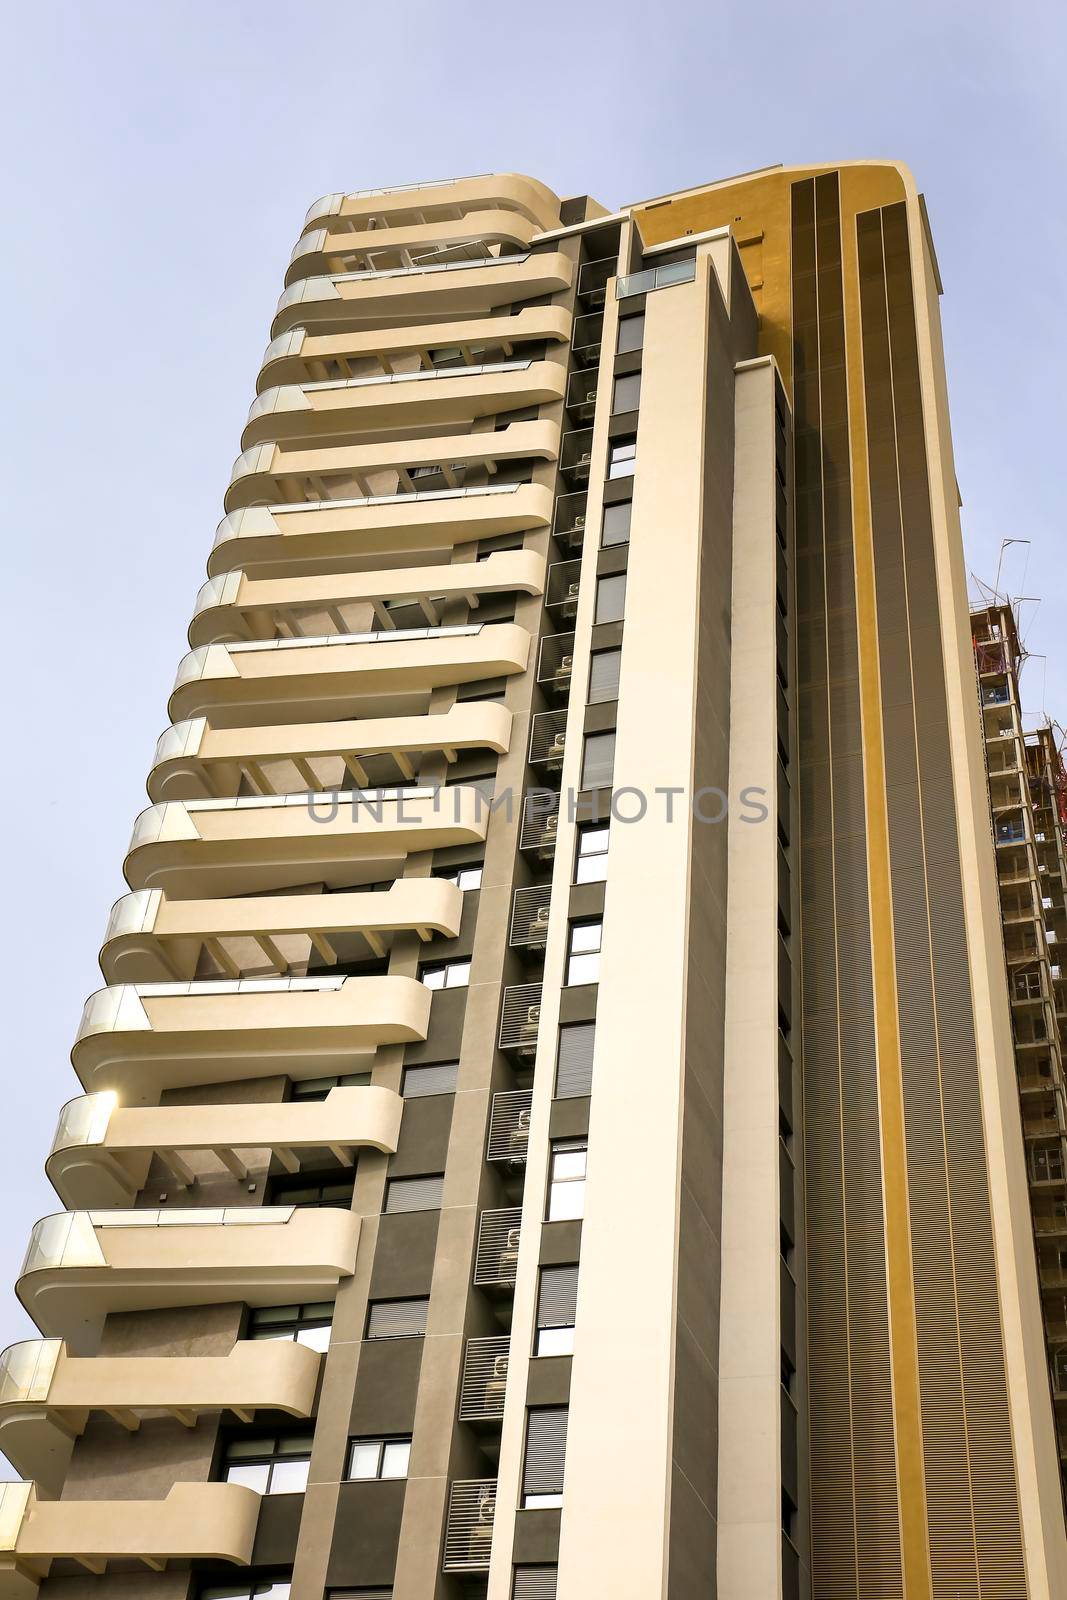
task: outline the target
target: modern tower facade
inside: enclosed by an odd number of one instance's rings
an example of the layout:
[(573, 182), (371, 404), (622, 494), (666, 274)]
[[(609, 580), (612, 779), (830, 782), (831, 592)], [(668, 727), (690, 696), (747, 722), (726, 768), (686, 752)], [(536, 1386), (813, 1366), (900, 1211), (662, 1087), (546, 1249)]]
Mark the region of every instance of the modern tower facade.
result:
[(609, 211), (509, 174), (329, 196), (312, 207), (294, 251), (161, 736), (100, 957), (106, 986), (88, 1001), (72, 1054), (83, 1093), (64, 1108), (47, 1166), (63, 1207), (35, 1228), (17, 1291), (42, 1335), (2, 1358), (0, 1445), (23, 1476), (0, 1494), (0, 1596), (49, 1599), (536, 1600), (1050, 1599), (1067, 1593), (1067, 1545), (1035, 1258), (938, 323), (938, 274), (921, 196), (895, 164), (769, 170)]

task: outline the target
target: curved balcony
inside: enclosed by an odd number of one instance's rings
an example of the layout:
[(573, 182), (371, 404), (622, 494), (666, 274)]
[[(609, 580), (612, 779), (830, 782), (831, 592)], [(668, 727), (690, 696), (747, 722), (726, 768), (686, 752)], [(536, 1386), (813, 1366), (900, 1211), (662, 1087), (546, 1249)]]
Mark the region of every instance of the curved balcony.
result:
[(203, 716), (172, 725), (159, 739), (148, 783), (149, 797), (155, 801), (236, 794), (243, 778), (262, 795), (325, 790), (344, 781), (349, 773), (362, 788), (414, 779), (417, 762), (428, 752), (442, 752), (453, 762), (461, 750), (486, 749), (498, 755), (509, 749), (512, 713), (496, 702), (458, 702), (445, 713), (231, 729), (210, 727)]
[(351, 1057), (375, 1051), (379, 1045), (425, 1040), (429, 1021), (430, 992), (413, 977), (377, 975), (303, 978), (228, 979), (115, 986), (97, 991), (85, 1004), (71, 1055), (79, 1079), (87, 1091), (111, 1090), (127, 1105), (155, 1103), (164, 1089), (279, 1075), (303, 1078), (352, 1071)]
[(288, 575), (302, 575), (371, 555), (395, 556), (398, 551), (446, 550), (499, 534), (544, 527), (551, 523), (555, 506), (552, 491), (545, 486), (529, 483), (492, 485), (249, 508), (228, 514), (219, 524), (207, 569), (212, 578), (234, 567), (280, 569)]
[(322, 629), (303, 626), (303, 618), (329, 616), (340, 634), (350, 633), (344, 610), (359, 606), (371, 611), (380, 629), (395, 628), (395, 607), (418, 605), (428, 625), (438, 626), (441, 605), (462, 599), (474, 611), (484, 596), (510, 593), (538, 595), (545, 591), (546, 557), (533, 550), (495, 551), (481, 561), (319, 574), (310, 577), (281, 579), (255, 578), (237, 568), (209, 580), (199, 591), (189, 632), (190, 647), (260, 638), (270, 639), (278, 635), (281, 621), (297, 636)]
[(299, 1171), (301, 1152), (329, 1150), (341, 1166), (352, 1167), (357, 1149), (366, 1148), (393, 1155), (397, 1149), (403, 1101), (393, 1090), (370, 1085), (333, 1087), (323, 1101), (154, 1106), (145, 1108), (118, 1105), (115, 1095), (105, 1092), (80, 1097), (65, 1105), (45, 1170), (61, 1199), (69, 1208), (130, 1205), (146, 1183), (153, 1156), (160, 1160), (177, 1188), (193, 1188), (198, 1178), (186, 1157), (205, 1153), (240, 1181), (248, 1180), (248, 1168), (239, 1151), (271, 1151), (288, 1171)]
[(461, 368), (447, 368), (343, 378), (305, 384), (276, 386), (262, 391), (251, 405), (241, 441), (243, 451), (263, 442), (312, 440), (365, 430), (468, 423), (514, 409), (562, 400), (566, 369), (558, 362), (518, 358), (507, 361)]
[(272, 339), (292, 328), (326, 321), (335, 326), (385, 326), (406, 319), (432, 320), (484, 314), (515, 301), (555, 295), (569, 290), (573, 281), (573, 262), (561, 252), (494, 257), (477, 263), (458, 262), (365, 272), (352, 272), (304, 278), (288, 287), (280, 297), (271, 329)]
[(209, 714), (216, 728), (373, 715), (378, 712), (387, 717), (422, 711), (432, 689), (511, 675), (525, 671), (530, 651), (530, 633), (513, 623), (500, 623), (246, 642), (204, 646), (189, 653), (180, 663), (167, 711), (176, 722)]
[(399, 875), (408, 854), (485, 840), (489, 813), (479, 790), (458, 784), (454, 787), (310, 794), (164, 803), (147, 808), (135, 822), (123, 871), (132, 889), (159, 887), (177, 899), (228, 897), (323, 883), (330, 888), (346, 888)]
[(293, 249), (284, 283), (288, 285), (309, 276), (395, 268), (457, 260), (477, 261), (491, 257), (491, 246), (505, 245), (520, 251), (526, 248), (542, 226), (518, 212), (489, 207), (467, 210), (462, 216), (434, 221), (401, 222), (392, 226), (358, 227), (358, 219), (345, 218), (303, 231)]
[(337, 1208), (247, 1207), (224, 1209), (111, 1210), (64, 1212), (44, 1218), (35, 1225), (16, 1288), (22, 1305), (44, 1335), (65, 1339), (78, 1354), (92, 1347), (91, 1341), (103, 1318), (116, 1312), (239, 1302), (259, 1306), (332, 1298), (340, 1281), (354, 1271), (360, 1223), (358, 1214)]
[(400, 489), (410, 493), (415, 487), (414, 473), (421, 468), (441, 478), (447, 488), (461, 487), (458, 478), (470, 466), (486, 467), (493, 472), (497, 463), (532, 459), (555, 460), (561, 438), (558, 423), (539, 420), (513, 423), (497, 431), (443, 435), (370, 443), (297, 448), (267, 442), (248, 448), (236, 459), (223, 503), (227, 512), (249, 506), (329, 500), (331, 486), (341, 495), (354, 486), (361, 494), (371, 493), (370, 478), (395, 473)]
[(386, 890), (325, 894), (257, 895), (245, 899), (203, 900), (168, 900), (158, 888), (131, 892), (112, 908), (100, 957), (101, 970), (109, 984), (192, 979), (205, 948), (222, 973), (234, 979), (272, 967), (280, 976), (316, 955), (325, 962), (384, 956), (396, 934), (415, 932), (424, 943), (437, 935), (454, 939), (460, 931), (463, 891), (441, 878), (400, 878)]
[(0, 1448), (18, 1471), (56, 1495), (60, 1492), (74, 1438), (83, 1432), (91, 1412), (105, 1411), (129, 1429), (135, 1429), (144, 1415), (168, 1414), (191, 1427), (203, 1413), (230, 1411), (249, 1422), (259, 1410), (279, 1411), (304, 1419), (312, 1414), (320, 1365), (320, 1353), (293, 1340), (241, 1340), (224, 1356), (79, 1357), (70, 1354), (62, 1339), (38, 1339), (15, 1344), (0, 1354)]
[(108, 1561), (142, 1561), (151, 1572), (159, 1573), (169, 1560), (214, 1560), (244, 1566), (250, 1563), (260, 1506), (260, 1494), (244, 1485), (225, 1483), (175, 1483), (162, 1500), (40, 1500), (33, 1482), (0, 1484), (0, 1595), (5, 1600), (31, 1600), (39, 1582), (47, 1576), (53, 1559), (71, 1559), (95, 1577), (106, 1573)]
[(396, 371), (398, 362), (417, 360), (420, 368), (433, 367), (431, 352), (441, 353), (444, 340), (449, 351), (457, 352), (466, 367), (492, 360), (508, 359), (530, 341), (562, 342), (571, 338), (572, 312), (561, 306), (528, 306), (514, 315), (488, 316), (455, 322), (418, 324), (367, 331), (352, 329), (339, 333), (294, 328), (272, 340), (265, 353), (257, 380), (257, 393), (276, 385), (362, 376), (371, 361), (382, 374)]
[(518, 173), (493, 174), (489, 173), (410, 183), (397, 186), (329, 194), (315, 201), (306, 214), (304, 230), (333, 217), (365, 226), (373, 217), (378, 225), (398, 224), (413, 214), (418, 221), (461, 215), (467, 210), (489, 204), (524, 215), (546, 230), (559, 226), (560, 199), (540, 181)]

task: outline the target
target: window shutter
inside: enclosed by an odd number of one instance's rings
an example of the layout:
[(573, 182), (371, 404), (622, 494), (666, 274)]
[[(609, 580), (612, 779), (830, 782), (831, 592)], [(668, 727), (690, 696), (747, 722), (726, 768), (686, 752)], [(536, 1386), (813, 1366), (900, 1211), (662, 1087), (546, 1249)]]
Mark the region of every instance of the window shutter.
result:
[(404, 1074), (402, 1094), (404, 1098), (415, 1098), (454, 1093), (457, 1087), (459, 1062), (445, 1062), (407, 1068)]
[(537, 1328), (573, 1327), (575, 1323), (577, 1287), (579, 1269), (577, 1265), (547, 1267), (541, 1268), (537, 1314)]
[(591, 1092), (595, 1031), (595, 1022), (585, 1022), (565, 1025), (559, 1029), (555, 1094), (556, 1098), (570, 1098), (588, 1096)]
[(512, 1600), (556, 1600), (557, 1590), (557, 1567), (545, 1565), (519, 1567), (515, 1568), (512, 1592)]
[(390, 1301), (371, 1302), (367, 1331), (367, 1339), (404, 1337), (426, 1334), (429, 1300), (424, 1298)]
[(587, 735), (584, 742), (581, 781), (582, 790), (611, 786), (613, 776), (616, 735), (614, 731)]
[(617, 700), (619, 696), (619, 687), (622, 651), (618, 648), (594, 652), (591, 658), (588, 699), (590, 704)]
[(443, 1187), (443, 1174), (422, 1177), (395, 1179), (388, 1183), (385, 1208), (386, 1213), (391, 1214), (439, 1209), (442, 1203)]
[(568, 1407), (536, 1408), (528, 1411), (526, 1449), (523, 1474), (523, 1495), (548, 1495), (562, 1493), (568, 1417)]

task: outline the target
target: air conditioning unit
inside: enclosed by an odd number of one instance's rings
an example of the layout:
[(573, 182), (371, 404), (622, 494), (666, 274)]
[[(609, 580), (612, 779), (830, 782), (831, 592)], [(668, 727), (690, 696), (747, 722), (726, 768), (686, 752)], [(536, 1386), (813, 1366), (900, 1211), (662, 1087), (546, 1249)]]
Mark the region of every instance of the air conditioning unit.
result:
[(554, 738), (547, 752), (546, 759), (551, 760), (558, 758), (562, 759), (564, 753), (565, 741), (565, 733), (557, 733)]
[(585, 517), (585, 513), (575, 516), (573, 526), (576, 528), (584, 528), (586, 518)]
[(505, 1380), (508, 1372), (509, 1354), (504, 1354), (495, 1356), (493, 1364), (493, 1377), (498, 1380)]
[(531, 1029), (536, 1030), (539, 1024), (540, 1010), (540, 1005), (535, 1005), (527, 1008), (526, 1020), (524, 1025), (526, 1029)]
[(541, 929), (546, 928), (549, 920), (550, 908), (548, 905), (538, 906), (535, 916), (531, 920), (531, 931), (536, 928)]
[(528, 1135), (531, 1124), (531, 1112), (530, 1108), (523, 1108), (520, 1112), (517, 1121), (517, 1129), (522, 1131), (523, 1134)]

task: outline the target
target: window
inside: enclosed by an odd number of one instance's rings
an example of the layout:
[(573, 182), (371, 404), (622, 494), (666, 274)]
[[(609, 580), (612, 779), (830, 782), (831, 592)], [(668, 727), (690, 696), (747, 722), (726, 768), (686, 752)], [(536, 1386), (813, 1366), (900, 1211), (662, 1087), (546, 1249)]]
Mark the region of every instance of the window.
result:
[(388, 1182), (384, 1209), (387, 1214), (393, 1214), (440, 1209), (443, 1191), (443, 1174), (392, 1179)]
[(564, 1024), (559, 1030), (555, 1094), (556, 1098), (578, 1098), (590, 1095), (595, 1037), (595, 1022)]
[(446, 1062), (408, 1067), (403, 1074), (401, 1094), (405, 1098), (417, 1098), (454, 1093), (457, 1087), (459, 1062)]
[(613, 413), (633, 411), (639, 407), (641, 383), (641, 374), (638, 372), (617, 377), (614, 381), (612, 409)]
[(199, 1587), (197, 1600), (288, 1600), (290, 1589), (290, 1576), (282, 1578), (267, 1578), (236, 1585), (217, 1585), (211, 1584)]
[(393, 1587), (350, 1588), (326, 1588), (325, 1593), (325, 1600), (393, 1600)]
[(294, 1101), (324, 1101), (331, 1089), (338, 1087), (365, 1086), (371, 1084), (371, 1072), (363, 1072), (304, 1080), (293, 1082), (290, 1089), (290, 1099)]
[(425, 1335), (428, 1316), (429, 1298), (413, 1298), (411, 1299), (374, 1301), (370, 1302), (366, 1335), (366, 1339), (398, 1338)]
[(554, 1141), (551, 1148), (550, 1172), (547, 1217), (548, 1221), (575, 1220), (583, 1218), (587, 1152), (586, 1141)]
[(619, 318), (618, 330), (617, 353), (622, 355), (642, 348), (645, 324), (644, 312)]
[(354, 1172), (350, 1167), (343, 1175), (302, 1173), (273, 1175), (268, 1178), (264, 1205), (291, 1205), (299, 1208), (322, 1207), (350, 1210), (353, 1198)]
[(601, 543), (603, 547), (609, 547), (629, 542), (632, 510), (632, 501), (626, 500), (607, 505), (603, 510)]
[(570, 986), (597, 982), (599, 978), (600, 957), (602, 933), (602, 922), (598, 919), (572, 923), (570, 927), (566, 984)]
[(589, 824), (578, 828), (574, 883), (583, 883), (605, 881), (607, 874), (607, 856), (609, 841), (609, 825)]
[(266, 1495), (303, 1492), (306, 1486), (311, 1454), (312, 1435), (308, 1432), (271, 1434), (231, 1439), (225, 1446), (222, 1464), (222, 1481), (244, 1485)]
[(568, 1355), (573, 1353), (578, 1269), (577, 1265), (543, 1267), (540, 1272), (537, 1311), (537, 1326), (534, 1356)]
[(346, 1475), (348, 1480), (403, 1479), (407, 1477), (411, 1443), (410, 1437), (387, 1439), (350, 1439)]
[(614, 731), (586, 735), (583, 742), (583, 754), (580, 786), (583, 790), (611, 786), (613, 774), (616, 736)]
[(611, 443), (607, 475), (610, 480), (631, 476), (636, 472), (636, 436), (632, 435), (618, 438)]
[(434, 876), (440, 880), (452, 883), (464, 891), (475, 890), (481, 886), (483, 868), (481, 863), (434, 872)]
[(420, 981), (428, 988), (434, 990), (468, 987), (471, 967), (471, 961), (466, 959), (425, 966), (419, 970)]
[(568, 1419), (568, 1407), (535, 1408), (528, 1411), (522, 1487), (522, 1507), (527, 1508), (561, 1506)]
[(247, 1337), (254, 1340), (286, 1340), (303, 1344), (321, 1352), (329, 1348), (334, 1305), (330, 1302), (315, 1302), (306, 1304), (256, 1308), (251, 1312)]
[(596, 589), (594, 622), (598, 624), (617, 622), (623, 619), (625, 607), (626, 587), (626, 573), (619, 573), (598, 579)]
[(514, 1569), (512, 1592), (512, 1600), (556, 1600), (558, 1570), (555, 1565), (520, 1565)]
[(588, 697), (588, 704), (606, 703), (617, 700), (619, 696), (619, 685), (621, 669), (621, 647), (604, 650), (594, 651), (591, 656)]

